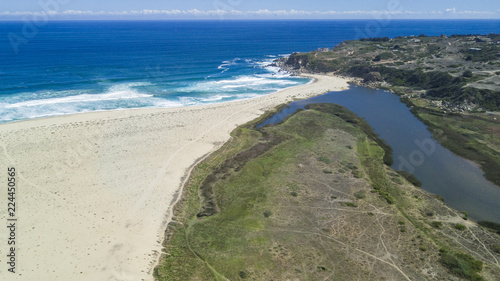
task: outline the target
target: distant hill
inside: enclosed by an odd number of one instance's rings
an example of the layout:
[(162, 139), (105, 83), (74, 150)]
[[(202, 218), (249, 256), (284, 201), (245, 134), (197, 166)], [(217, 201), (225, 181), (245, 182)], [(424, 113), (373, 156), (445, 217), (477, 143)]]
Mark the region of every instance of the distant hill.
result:
[(460, 35), (433, 37), (422, 35), (416, 37), (374, 38), (343, 42), (330, 50), (313, 51), (308, 53), (294, 53), (287, 58), (277, 61), (277, 64), (289, 71), (297, 73), (322, 73), (333, 72), (337, 74), (359, 78), (361, 83), (371, 86), (389, 88), (400, 94), (415, 94), (428, 99), (440, 101), (440, 106), (453, 111), (478, 111), (487, 110), (496, 111), (500, 110), (500, 34), (491, 34), (489, 35)]

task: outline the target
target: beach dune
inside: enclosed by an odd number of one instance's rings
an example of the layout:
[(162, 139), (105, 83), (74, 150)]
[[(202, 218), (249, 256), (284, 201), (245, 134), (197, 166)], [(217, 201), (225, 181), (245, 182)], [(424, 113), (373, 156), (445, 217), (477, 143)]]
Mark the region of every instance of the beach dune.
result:
[[(348, 88), (347, 80), (339, 77), (313, 75), (316, 82), (291, 88), (272, 94), (252, 99), (199, 106), (176, 108), (122, 110), (88, 113), (24, 121), (0, 125), (0, 164), (4, 172), (0, 179), (3, 187), (7, 186), (7, 167), (15, 167), (17, 173), (16, 214), (16, 273), (7, 272), (6, 259), (8, 228), (0, 228), (1, 259), (0, 274), (4, 280), (153, 280), (152, 271), (158, 260), (165, 228), (171, 216), (171, 207), (178, 198), (183, 180), (191, 167), (206, 155), (220, 147), (228, 139), (232, 130), (280, 104), (293, 100)], [(7, 191), (0, 194), (0, 216), (2, 221), (7, 222)]]

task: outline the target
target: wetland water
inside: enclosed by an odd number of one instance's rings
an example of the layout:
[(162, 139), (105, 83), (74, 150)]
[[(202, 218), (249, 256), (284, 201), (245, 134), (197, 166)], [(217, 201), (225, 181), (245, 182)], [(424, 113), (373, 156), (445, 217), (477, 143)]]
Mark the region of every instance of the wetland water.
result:
[(425, 125), (414, 116), (406, 105), (400, 102), (399, 97), (385, 90), (376, 90), (358, 86), (352, 86), (349, 90), (338, 92), (332, 92), (305, 100), (292, 102), (289, 107), (283, 110), (264, 122), (260, 126), (279, 122), (297, 110), (311, 103), (334, 103), (344, 106), (366, 120), (380, 137), (386, 141), (393, 149), (394, 163), (391, 167), (395, 170), (403, 170), (413, 173), (422, 183), (422, 188), (432, 193), (441, 195), (448, 205), (460, 211), (466, 211), (472, 219), (478, 221), (485, 220), (500, 223), (500, 187), (495, 185), (484, 178), (482, 170), (473, 162), (456, 155), (435, 141)]

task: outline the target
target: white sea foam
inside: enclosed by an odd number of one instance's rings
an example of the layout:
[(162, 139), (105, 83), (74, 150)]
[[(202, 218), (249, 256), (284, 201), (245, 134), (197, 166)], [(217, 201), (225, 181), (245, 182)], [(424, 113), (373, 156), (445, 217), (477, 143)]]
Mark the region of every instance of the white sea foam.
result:
[(217, 93), (221, 90), (233, 92), (244, 91), (246, 90), (257, 91), (261, 93), (263, 88), (273, 87), (285, 87), (300, 84), (300, 82), (288, 79), (278, 79), (281, 78), (286, 78), (286, 76), (275, 76), (266, 74), (264, 75), (240, 76), (233, 79), (226, 79), (215, 81), (205, 81), (194, 84), (184, 88), (180, 91), (191, 92), (198, 92)]
[(213, 95), (209, 97), (204, 98), (200, 98), (200, 101), (205, 102), (213, 102), (222, 100), (226, 98), (231, 98), (235, 96), (229, 95), (219, 94), (217, 95)]
[[(273, 73), (264, 74), (260, 74), (256, 75), (257, 77), (268, 78), (288, 78), (293, 77), (288, 73), (284, 72), (280, 72), (278, 68), (277, 70), (272, 72)], [(268, 67), (272, 70), (274, 70), (273, 67)], [(268, 69), (267, 67), (266, 69)]]
[(136, 86), (140, 86), (151, 85), (144, 83), (132, 83), (124, 85), (116, 85), (110, 88), (107, 92), (100, 94), (82, 94), (76, 95), (57, 98), (39, 99), (24, 101), (6, 105), (5, 107), (8, 108), (29, 107), (55, 104), (76, 103), (85, 103), (101, 101), (105, 101), (125, 99), (145, 98), (153, 96), (149, 94), (143, 94), (136, 91), (129, 87)]
[(218, 66), (218, 69), (222, 69), (222, 72), (220, 73), (223, 73), (229, 70), (230, 66), (236, 65), (242, 59), (238, 58), (235, 58), (229, 61), (223, 61), (221, 65)]
[(175, 101), (163, 99), (156, 98), (152, 101), (152, 105), (147, 107), (157, 107), (161, 108), (178, 107), (185, 106), (188, 104), (185, 104), (180, 101)]
[(235, 73), (241, 69), (245, 72), (254, 68), (253, 74), (243, 75), (232, 74), (229, 78), (216, 78), (218, 74), (212, 75), (204, 79), (193, 82), (189, 80), (167, 81), (155, 85), (148, 82), (137, 82), (123, 83), (110, 86), (99, 94), (94, 90), (84, 90), (45, 91), (21, 93), (9, 96), (0, 97), (0, 121), (7, 121), (64, 115), (85, 112), (134, 108), (155, 107), (159, 108), (187, 106), (200, 104), (221, 102), (231, 100), (252, 98), (278, 91), (285, 88), (303, 83), (303, 81), (293, 78), (289, 74), (281, 72), (279, 68), (271, 65), (276, 55), (270, 55), (263, 59), (236, 58), (223, 61), (217, 68), (225, 72), (234, 66)]
[[(93, 93), (87, 90), (49, 91), (30, 93), (23, 93), (8, 97), (3, 97), (0, 106), (0, 121), (5, 121), (37, 118), (51, 116), (57, 116), (78, 113), (113, 109), (154, 106), (160, 102), (165, 100), (153, 98), (153, 95), (140, 92), (133, 87), (148, 86), (153, 84), (145, 82), (134, 82), (115, 85), (104, 92), (99, 94)], [(162, 107), (179, 106), (183, 106), (180, 103), (172, 104), (161, 103)]]

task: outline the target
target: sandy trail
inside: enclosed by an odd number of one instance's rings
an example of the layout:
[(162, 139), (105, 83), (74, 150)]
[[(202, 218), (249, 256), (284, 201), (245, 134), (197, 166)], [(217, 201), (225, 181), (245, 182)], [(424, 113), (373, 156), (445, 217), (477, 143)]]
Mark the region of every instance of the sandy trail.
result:
[[(189, 167), (199, 159), (218, 148), (230, 138), (229, 133), (237, 126), (247, 122), (278, 105), (294, 99), (306, 98), (323, 93), (347, 88), (347, 80), (339, 77), (314, 75), (316, 82), (287, 89), (277, 93), (252, 99), (208, 105), (177, 108), (123, 110), (88, 113), (18, 122), (0, 125), (0, 167), (4, 173), (0, 178), (1, 186), (7, 187), (7, 167), (15, 167), (18, 172), (17, 179), (16, 209), (18, 220), (16, 226), (16, 274), (8, 273), (6, 261), (8, 228), (0, 227), (0, 275), (3, 280), (74, 280), (153, 280), (151, 273), (157, 261), (166, 224), (169, 220), (175, 193), (179, 191), (182, 179)], [(7, 193), (5, 189), (0, 195), (0, 220), (7, 222)]]

